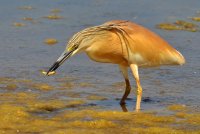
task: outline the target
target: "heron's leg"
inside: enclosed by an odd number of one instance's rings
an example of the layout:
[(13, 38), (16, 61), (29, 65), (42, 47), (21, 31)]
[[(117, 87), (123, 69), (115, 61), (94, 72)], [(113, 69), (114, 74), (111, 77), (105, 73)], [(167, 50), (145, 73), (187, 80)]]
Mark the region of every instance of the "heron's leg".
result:
[(125, 101), (130, 92), (131, 88), (128, 76), (128, 70), (126, 66), (119, 65), (119, 67), (122, 73), (125, 80), (126, 88), (125, 87), (125, 92), (120, 102), (121, 105), (124, 105), (125, 103)]
[(142, 95), (142, 88), (140, 84), (139, 76), (138, 71), (138, 66), (135, 64), (131, 64), (130, 67), (134, 76), (135, 80), (136, 80), (137, 88), (137, 96), (136, 107), (136, 111), (140, 110), (140, 106)]

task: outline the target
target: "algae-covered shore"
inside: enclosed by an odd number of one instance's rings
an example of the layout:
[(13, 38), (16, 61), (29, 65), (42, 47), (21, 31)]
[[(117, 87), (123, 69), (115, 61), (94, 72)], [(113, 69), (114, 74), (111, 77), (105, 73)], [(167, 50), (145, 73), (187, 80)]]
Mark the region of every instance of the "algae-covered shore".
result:
[[(104, 102), (110, 99), (95, 93), (88, 93), (72, 92), (78, 87), (85, 89), (89, 87), (93, 87), (93, 85), (89, 83), (78, 83), (70, 85), (64, 84), (62, 80), (58, 80), (59, 84), (53, 86), (46, 83), (41, 83), (26, 79), (17, 79), (2, 77), (0, 79), (1, 90), (0, 97), (0, 133), (7, 133), (11, 134), (18, 133), (39, 133), (67, 134), (92, 133), (99, 134), (106, 133), (104, 134), (117, 133), (135, 133), (139, 134), (148, 133), (153, 134), (158, 133), (169, 134), (173, 133), (180, 134), (191, 133), (196, 134), (200, 133), (200, 113), (198, 109), (181, 104), (174, 104), (163, 106), (162, 110), (156, 109), (141, 110), (141, 112), (134, 112), (133, 107), (127, 111), (119, 110), (115, 109), (111, 110), (104, 108)], [(119, 83), (112, 85), (112, 87), (119, 87)], [(147, 102), (148, 98), (143, 99), (143, 103)], [(102, 102), (98, 106), (97, 102)], [(118, 103), (117, 100), (113, 103)]]

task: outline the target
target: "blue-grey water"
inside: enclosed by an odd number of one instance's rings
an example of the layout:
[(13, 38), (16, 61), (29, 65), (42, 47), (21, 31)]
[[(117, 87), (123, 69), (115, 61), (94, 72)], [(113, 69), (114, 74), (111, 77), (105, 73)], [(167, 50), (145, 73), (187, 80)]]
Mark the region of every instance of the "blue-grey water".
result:
[[(163, 67), (139, 69), (140, 78), (143, 89), (143, 96), (144, 100), (141, 105), (143, 110), (161, 109), (170, 104), (183, 104), (195, 108), (200, 108), (200, 46), (200, 32), (174, 31), (168, 31), (157, 29), (155, 25), (162, 22), (173, 22), (180, 19), (184, 20), (191, 21), (188, 17), (195, 16), (200, 9), (200, 0), (169, 0), (165, 1), (157, 0), (106, 0), (44, 0), (0, 0), (0, 77), (5, 77), (17, 79), (28, 79), (33, 81), (46, 83), (52, 85), (56, 88), (59, 88), (59, 84), (71, 82), (75, 85), (83, 82), (90, 86), (75, 86), (71, 89), (61, 90), (51, 90), (47, 92), (37, 91), (31, 88), (20, 88), (24, 85), (17, 85), (20, 87), (15, 92), (27, 91), (37, 93), (42, 97), (46, 97), (50, 99), (76, 99), (87, 100), (86, 96), (92, 94), (104, 96), (107, 100), (90, 100), (87, 104), (96, 105), (104, 109), (111, 109), (120, 110), (119, 100), (124, 92), (123, 78), (119, 70), (117, 65), (97, 63), (91, 60), (84, 54), (76, 55), (67, 61), (57, 70), (57, 74), (51, 77), (47, 77), (41, 74), (40, 70), (48, 69), (64, 50), (68, 39), (75, 33), (87, 27), (101, 24), (109, 20), (120, 19), (133, 21), (142, 25), (157, 33), (170, 43), (174, 47), (182, 53), (186, 59), (186, 64), (182, 66), (167, 66)], [(43, 17), (51, 14), (51, 10), (56, 8), (62, 10), (58, 15), (63, 16), (63, 19), (55, 20), (50, 20)], [(133, 109), (136, 98), (132, 91), (126, 104), (128, 109)], [(42, 43), (47, 38), (56, 38), (59, 42), (58, 44), (51, 46)], [(64, 96), (70, 92), (80, 94), (79, 97), (74, 97)], [(129, 73), (130, 80), (134, 91), (135, 89), (135, 82), (130, 72)], [(20, 27), (12, 26), (16, 22), (25, 23), (27, 26)], [(34, 23), (22, 20), (25, 17), (30, 17), (34, 19)], [(24, 10), (19, 8), (25, 6), (32, 6), (33, 10)], [(7, 92), (1, 85), (0, 92)], [(195, 23), (200, 26), (200, 22), (193, 22)]]

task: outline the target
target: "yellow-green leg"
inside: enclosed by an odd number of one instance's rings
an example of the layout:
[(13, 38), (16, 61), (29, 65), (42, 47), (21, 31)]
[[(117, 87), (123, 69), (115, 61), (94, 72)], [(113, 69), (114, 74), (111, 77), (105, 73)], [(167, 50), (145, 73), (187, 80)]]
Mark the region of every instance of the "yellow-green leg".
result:
[(139, 78), (138, 67), (136, 64), (131, 64), (130, 67), (132, 71), (134, 77), (136, 81), (137, 89), (137, 95), (136, 108), (135, 107), (136, 111), (138, 111), (140, 110), (141, 99), (142, 97), (142, 87), (141, 87)]

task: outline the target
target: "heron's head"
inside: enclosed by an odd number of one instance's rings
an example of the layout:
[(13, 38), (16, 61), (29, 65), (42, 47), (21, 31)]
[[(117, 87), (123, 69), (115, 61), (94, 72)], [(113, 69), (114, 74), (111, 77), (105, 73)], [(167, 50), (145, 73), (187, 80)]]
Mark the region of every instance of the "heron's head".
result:
[(50, 72), (54, 71), (66, 60), (72, 56), (82, 51), (83, 51), (91, 45), (94, 43), (92, 43), (95, 36), (98, 31), (98, 28), (94, 27), (90, 27), (90, 28), (85, 29), (73, 35), (69, 41), (65, 50), (57, 60), (50, 68), (47, 73), (48, 76)]

